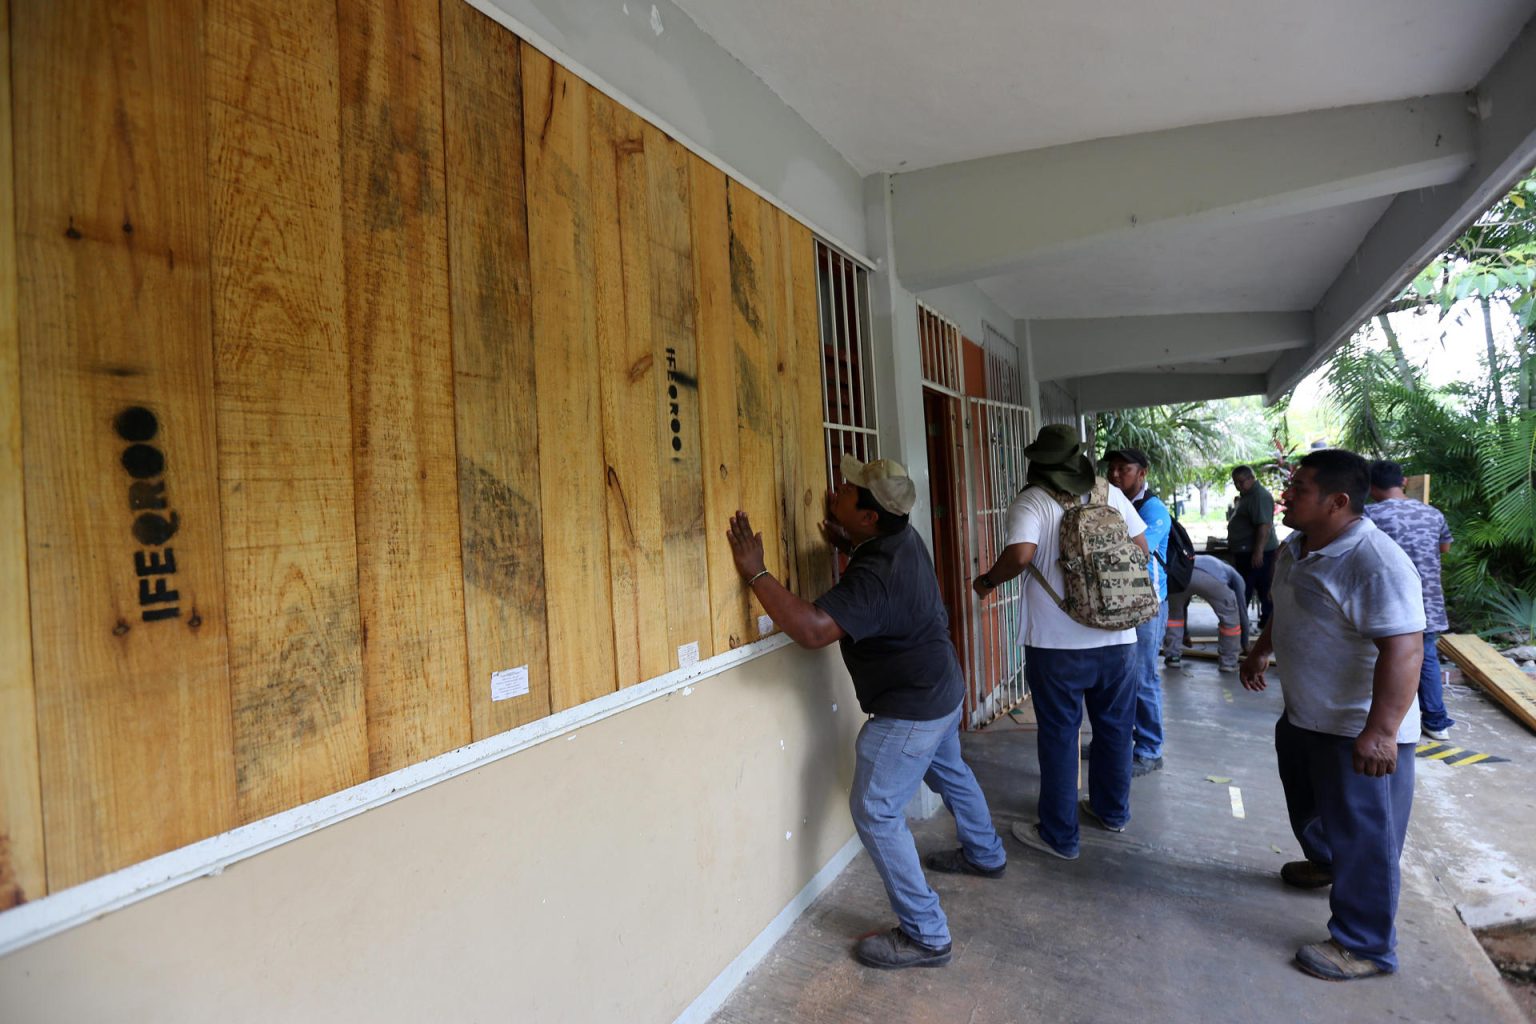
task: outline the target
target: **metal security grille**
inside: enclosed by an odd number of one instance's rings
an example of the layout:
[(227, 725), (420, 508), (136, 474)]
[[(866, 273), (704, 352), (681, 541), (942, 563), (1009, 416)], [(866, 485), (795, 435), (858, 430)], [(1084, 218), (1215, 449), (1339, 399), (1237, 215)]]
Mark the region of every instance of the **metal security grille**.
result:
[(833, 486), (843, 453), (850, 452), (863, 462), (878, 457), (875, 389), (870, 368), (872, 360), (867, 268), (818, 239), (816, 249), (824, 379), (824, 417), (828, 487)]
[[(1023, 453), (1033, 435), (1031, 411), (1020, 403), (968, 396), (966, 403), (966, 478), (969, 483), (971, 562), (978, 572), (994, 564), (1004, 544), (1007, 507), (1024, 485), (1026, 462)], [(1026, 576), (1020, 576), (999, 586), (984, 603), (973, 596), (967, 604), (968, 683), (967, 724), (970, 729), (986, 724), (1022, 701), (1026, 695), (1023, 649), (1017, 642), (1022, 615), (1022, 589)]]
[(925, 383), (951, 395), (959, 396), (964, 391), (964, 377), (960, 330), (957, 326), (919, 301), (918, 313), (922, 379)]
[(1022, 375), (1019, 368), (1018, 350), (1012, 341), (989, 324), (984, 324), (984, 335), (986, 394), (988, 398), (1021, 406), (1026, 404)]

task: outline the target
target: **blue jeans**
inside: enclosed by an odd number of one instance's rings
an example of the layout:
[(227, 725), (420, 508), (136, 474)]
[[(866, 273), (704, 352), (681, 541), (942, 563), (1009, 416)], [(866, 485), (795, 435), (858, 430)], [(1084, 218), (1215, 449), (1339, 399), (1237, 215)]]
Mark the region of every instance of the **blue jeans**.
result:
[(1094, 813), (1107, 824), (1119, 828), (1130, 820), (1131, 757), (1136, 700), (1135, 643), (1079, 650), (1026, 647), (1025, 671), (1038, 723), (1037, 745), (1040, 770), (1040, 792), (1037, 806), (1041, 836), (1059, 852), (1070, 856), (1078, 851), (1079, 835), (1077, 806), (1078, 738), (1085, 705), (1093, 730), (1089, 764), (1089, 800)]
[(1399, 744), (1395, 773), (1377, 779), (1354, 772), (1352, 759), (1354, 738), (1330, 735), (1294, 727), (1283, 714), (1275, 727), (1275, 748), (1292, 829), (1307, 859), (1332, 868), (1329, 933), (1345, 949), (1395, 972), (1397, 965), (1394, 921), (1400, 887), (1399, 861), (1412, 807), (1415, 767), (1413, 744)]
[(1136, 648), (1134, 673), (1137, 679), (1134, 724), (1134, 756), (1153, 760), (1161, 756), (1163, 742), (1162, 697), (1159, 673), (1160, 651), (1169, 613), (1168, 601), (1164, 600), (1160, 606), (1156, 617), (1136, 628)]
[(1421, 669), (1418, 697), (1421, 714), (1421, 723), (1424, 728), (1438, 731), (1448, 729), (1455, 724), (1444, 707), (1443, 686), (1437, 645), (1438, 633), (1425, 632), (1424, 637), (1424, 657)]
[(990, 870), (1006, 863), (1006, 853), (996, 831), (982, 791), (961, 755), (958, 727), (961, 711), (958, 706), (949, 716), (928, 722), (873, 716), (862, 726), (856, 744), (857, 764), (849, 803), (855, 827), (881, 878), (902, 930), (921, 944), (942, 948), (952, 940), (937, 896), (925, 879), (913, 836), (906, 823), (905, 808), (924, 780), (935, 791), (955, 818), (959, 842), (966, 856), (975, 866)]

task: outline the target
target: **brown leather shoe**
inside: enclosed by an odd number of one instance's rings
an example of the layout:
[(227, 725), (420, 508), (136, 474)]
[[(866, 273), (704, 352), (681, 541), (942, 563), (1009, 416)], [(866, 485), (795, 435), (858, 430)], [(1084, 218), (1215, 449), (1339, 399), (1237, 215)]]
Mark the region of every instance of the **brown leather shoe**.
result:
[(1280, 875), (1283, 882), (1292, 887), (1303, 889), (1315, 889), (1330, 886), (1333, 881), (1331, 867), (1308, 860), (1287, 862), (1281, 867)]
[(1342, 947), (1333, 938), (1322, 942), (1305, 945), (1299, 948), (1295, 955), (1295, 962), (1298, 968), (1311, 975), (1325, 980), (1338, 981), (1355, 980), (1380, 974), (1391, 973), (1389, 969), (1369, 959), (1355, 955)]

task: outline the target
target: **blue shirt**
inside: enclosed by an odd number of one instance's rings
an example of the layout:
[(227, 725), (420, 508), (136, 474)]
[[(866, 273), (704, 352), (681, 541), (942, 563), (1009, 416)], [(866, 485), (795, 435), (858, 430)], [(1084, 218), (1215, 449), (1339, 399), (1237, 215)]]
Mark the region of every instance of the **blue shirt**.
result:
[(1428, 632), (1446, 632), (1449, 627), (1445, 605), (1441, 574), (1441, 546), (1452, 543), (1452, 536), (1442, 512), (1417, 500), (1388, 499), (1366, 506), (1364, 515), (1404, 550), (1419, 572)]
[(1164, 567), (1167, 557), (1167, 546), (1171, 530), (1171, 516), (1167, 507), (1156, 495), (1149, 495), (1145, 488), (1138, 500), (1137, 510), (1146, 526), (1145, 537), (1149, 553), (1157, 556), (1149, 559), (1149, 571), (1160, 600), (1167, 600), (1167, 575)]

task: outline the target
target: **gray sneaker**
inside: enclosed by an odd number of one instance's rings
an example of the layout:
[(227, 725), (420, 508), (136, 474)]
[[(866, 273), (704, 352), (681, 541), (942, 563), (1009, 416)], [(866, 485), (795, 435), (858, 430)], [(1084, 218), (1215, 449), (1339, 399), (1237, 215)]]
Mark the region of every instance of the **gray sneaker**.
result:
[(1295, 960), (1297, 967), (1306, 973), (1325, 980), (1338, 981), (1356, 980), (1390, 972), (1388, 968), (1374, 961), (1356, 955), (1343, 948), (1334, 940), (1330, 939), (1325, 941), (1302, 946), (1296, 951)]
[(1065, 854), (1052, 847), (1040, 834), (1037, 823), (1014, 822), (1011, 828), (1011, 833), (1019, 842), (1028, 847), (1056, 858), (1070, 861), (1078, 859), (1079, 853)]
[(1115, 833), (1124, 833), (1126, 825), (1114, 826), (1109, 824), (1092, 809), (1090, 801), (1085, 798), (1077, 802), (1080, 812), (1102, 828)]
[(865, 937), (858, 942), (855, 948), (855, 957), (864, 965), (880, 969), (897, 969), (909, 967), (936, 967), (949, 963), (952, 955), (952, 944), (947, 944), (942, 947), (929, 947), (910, 938), (899, 926), (888, 931)]
[(1448, 740), (1448, 729), (1431, 729), (1426, 727), (1422, 729), (1423, 736), (1428, 739), (1440, 742)]

